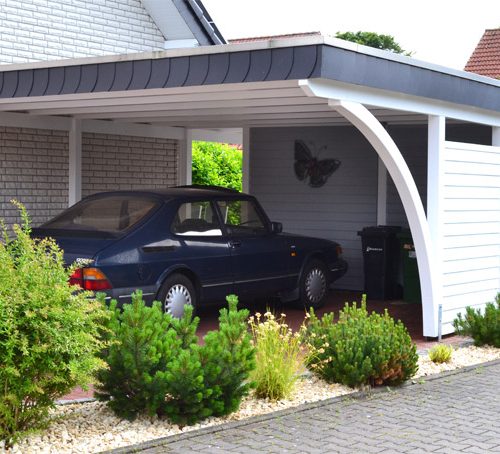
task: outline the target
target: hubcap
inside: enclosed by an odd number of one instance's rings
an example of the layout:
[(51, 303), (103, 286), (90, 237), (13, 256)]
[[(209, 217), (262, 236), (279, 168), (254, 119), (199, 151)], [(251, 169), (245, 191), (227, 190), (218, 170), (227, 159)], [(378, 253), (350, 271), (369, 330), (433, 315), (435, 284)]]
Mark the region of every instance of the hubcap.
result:
[(305, 286), (306, 295), (309, 301), (316, 303), (320, 301), (323, 297), (325, 293), (326, 289), (326, 279), (324, 274), (321, 269), (317, 268), (313, 268), (306, 277)]
[(187, 304), (192, 304), (191, 295), (189, 291), (184, 285), (180, 284), (174, 284), (169, 290), (166, 296), (165, 301), (165, 312), (166, 312), (177, 318), (181, 318), (184, 313), (184, 306)]

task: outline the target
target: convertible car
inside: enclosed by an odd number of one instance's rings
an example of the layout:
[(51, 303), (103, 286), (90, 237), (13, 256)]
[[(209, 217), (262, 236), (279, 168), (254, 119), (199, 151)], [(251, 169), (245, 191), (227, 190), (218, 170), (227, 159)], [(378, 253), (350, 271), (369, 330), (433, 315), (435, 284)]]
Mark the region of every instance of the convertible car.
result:
[(84, 199), (33, 231), (34, 237), (52, 236), (64, 251), (65, 261), (69, 264), (85, 258), (85, 266), (77, 270), (70, 279), (70, 283), (89, 290), (104, 292), (108, 298), (116, 298), (120, 304), (130, 302), (133, 291), (142, 289), (145, 301), (161, 300), (165, 311), (181, 317), (185, 304), (198, 305), (223, 300), (227, 294), (236, 293), (242, 300), (268, 296), (280, 296), (285, 302), (298, 301), (306, 307), (319, 307), (324, 303), (330, 284), (346, 273), (347, 264), (342, 258), (342, 250), (339, 244), (327, 240), (283, 233), (281, 223), (271, 222), (255, 197), (231, 190), (212, 187), (186, 186), (162, 190), (120, 191), (95, 194)]

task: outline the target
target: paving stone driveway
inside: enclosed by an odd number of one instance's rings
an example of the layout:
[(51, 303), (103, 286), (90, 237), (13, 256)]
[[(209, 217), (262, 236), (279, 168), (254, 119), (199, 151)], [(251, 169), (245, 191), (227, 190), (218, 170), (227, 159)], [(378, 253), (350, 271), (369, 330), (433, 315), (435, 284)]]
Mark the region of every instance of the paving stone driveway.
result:
[(403, 387), (392, 391), (382, 390), (369, 396), (334, 400), (311, 407), (304, 407), (269, 417), (251, 419), (244, 422), (189, 433), (165, 439), (157, 446), (144, 447), (140, 452), (149, 453), (344, 453), (426, 453), (430, 452), (443, 453), (481, 453), (500, 452), (500, 360), (483, 366), (429, 380), (424, 383)]

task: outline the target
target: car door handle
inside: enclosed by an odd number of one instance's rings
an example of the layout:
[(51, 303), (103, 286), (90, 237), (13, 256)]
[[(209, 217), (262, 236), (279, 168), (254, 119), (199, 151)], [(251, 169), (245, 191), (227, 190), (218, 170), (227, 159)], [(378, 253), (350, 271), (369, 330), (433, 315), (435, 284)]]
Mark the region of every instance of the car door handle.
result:
[(242, 243), (240, 242), (242, 241), (236, 240), (233, 240), (229, 241), (229, 243), (230, 247), (235, 248), (240, 247)]

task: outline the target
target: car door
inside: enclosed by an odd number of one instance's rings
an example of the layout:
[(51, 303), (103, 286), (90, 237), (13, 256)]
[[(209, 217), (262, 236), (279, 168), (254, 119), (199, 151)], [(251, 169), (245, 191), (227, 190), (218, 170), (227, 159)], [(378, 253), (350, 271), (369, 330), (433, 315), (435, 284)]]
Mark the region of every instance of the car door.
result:
[(271, 232), (267, 221), (252, 199), (239, 199), (229, 198), (216, 201), (219, 212), (227, 232), (232, 259), (235, 291), (242, 298), (270, 295), (289, 288), (292, 281), (288, 268), (288, 260), (290, 253), (287, 249), (283, 237)]

